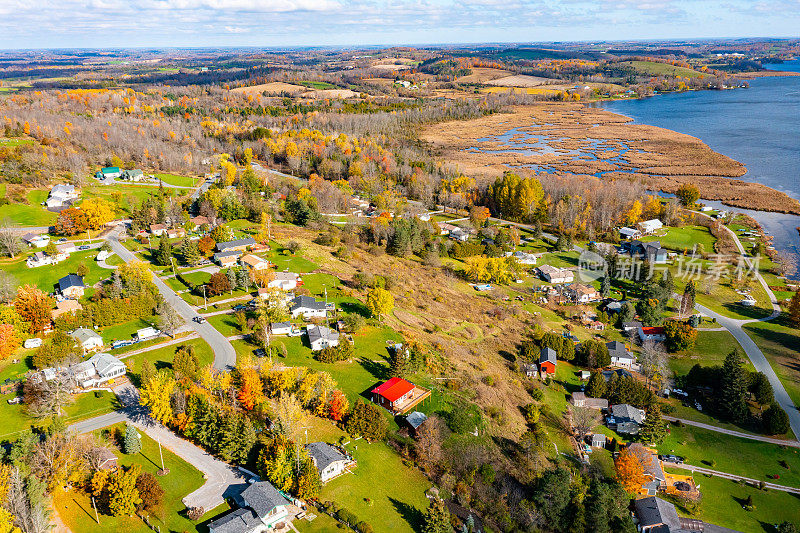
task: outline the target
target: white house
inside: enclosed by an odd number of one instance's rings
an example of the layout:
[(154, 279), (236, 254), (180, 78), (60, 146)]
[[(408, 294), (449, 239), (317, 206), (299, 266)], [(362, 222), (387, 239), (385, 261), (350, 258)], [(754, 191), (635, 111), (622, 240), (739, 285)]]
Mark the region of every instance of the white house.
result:
[(139, 342), (148, 340), (156, 337), (162, 333), (159, 330), (153, 327), (147, 327), (138, 330), (135, 335), (135, 337)]
[(37, 248), (43, 248), (47, 246), (51, 240), (49, 235), (45, 234), (38, 234), (28, 233), (22, 238), (30, 247)]
[(293, 318), (296, 318), (301, 315), (305, 318), (317, 317), (324, 318), (327, 316), (327, 306), (325, 302), (317, 300), (315, 298), (307, 296), (298, 296), (291, 301), (290, 312)]
[(87, 360), (72, 366), (70, 370), (78, 383), (81, 387), (86, 388), (97, 386), (118, 377), (125, 375), (127, 369), (124, 363), (112, 355), (107, 353), (98, 353)]
[(162, 224), (150, 224), (149, 229), (151, 234), (156, 236), (160, 236), (164, 235), (167, 231), (166, 225)]
[(297, 287), (300, 279), (298, 274), (290, 272), (276, 272), (272, 280), (267, 283), (267, 288), (274, 288), (276, 287), (286, 291), (293, 290)]
[(273, 530), (278, 523), (289, 518), (289, 501), (267, 481), (259, 481), (251, 484), (233, 499), (241, 508), (224, 515), (208, 524), (209, 533), (262, 533)]
[(76, 191), (74, 186), (69, 184), (57, 184), (51, 190), (48, 198), (45, 202), (45, 205), (49, 208), (58, 208), (67, 205), (72, 201), (80, 197), (80, 194)]
[(450, 238), (459, 241), (467, 241), (469, 238), (469, 233), (465, 230), (459, 227), (454, 227), (454, 229), (450, 230), (449, 235)]
[(641, 237), (642, 233), (640, 230), (628, 227), (623, 227), (619, 230), (621, 238), (628, 239), (637, 239)]
[(271, 323), (271, 327), (270, 329), (272, 335), (287, 335), (291, 334), (292, 330), (292, 324), (289, 322), (279, 322), (275, 323)]
[(318, 351), (328, 347), (334, 347), (339, 345), (339, 333), (336, 331), (324, 326), (312, 325), (307, 328), (307, 333), (312, 351)]
[(338, 448), (323, 442), (314, 442), (306, 445), (306, 449), (310, 457), (319, 471), (321, 482), (325, 483), (343, 473), (348, 466), (354, 461), (345, 453)]
[(666, 338), (663, 327), (652, 327), (640, 326), (638, 329), (638, 333), (639, 339), (643, 342), (650, 340), (657, 342), (663, 342)]
[(43, 266), (56, 264), (64, 260), (68, 257), (68, 254), (62, 253), (58, 253), (54, 255), (48, 255), (40, 251), (37, 251), (26, 259), (26, 264), (28, 268), (34, 268)]
[(636, 363), (636, 358), (632, 353), (628, 351), (627, 347), (623, 342), (617, 341), (612, 341), (606, 343), (611, 359), (611, 365), (624, 368), (633, 369), (638, 366)]
[(579, 304), (585, 304), (596, 301), (601, 299), (600, 293), (592, 286), (579, 283), (574, 283), (565, 287), (564, 294), (571, 300)]
[(102, 337), (92, 330), (85, 328), (78, 328), (70, 333), (70, 336), (76, 339), (77, 343), (82, 349), (84, 353), (98, 349), (103, 346), (103, 342)]
[(651, 234), (663, 227), (663, 223), (657, 219), (652, 219), (646, 221), (640, 222), (638, 226), (641, 230), (644, 235)]
[(536, 257), (534, 254), (526, 253), (521, 251), (517, 251), (512, 254), (512, 257), (516, 259), (520, 264), (527, 265), (536, 265)]
[(550, 283), (558, 284), (559, 283), (572, 283), (574, 278), (573, 272), (569, 270), (557, 268), (549, 265), (541, 265), (537, 270), (542, 279)]

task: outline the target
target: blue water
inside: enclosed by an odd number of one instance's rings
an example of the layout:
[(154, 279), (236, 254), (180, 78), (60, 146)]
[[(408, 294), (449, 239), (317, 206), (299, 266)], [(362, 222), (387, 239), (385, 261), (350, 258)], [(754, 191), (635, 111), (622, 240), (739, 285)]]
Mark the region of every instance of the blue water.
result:
[[(716, 151), (743, 163), (748, 171), (741, 179), (764, 184), (800, 200), (800, 77), (770, 77), (749, 80), (750, 88), (721, 91), (697, 91), (659, 95), (646, 99), (603, 102), (604, 108), (633, 118), (635, 122), (661, 127), (698, 137)], [(759, 221), (773, 237), (776, 249), (798, 253), (800, 242), (797, 229), (800, 224), (800, 217), (773, 213), (745, 211)], [(766, 67), (776, 70), (800, 72), (800, 59)], [(727, 210), (743, 211), (731, 208)]]

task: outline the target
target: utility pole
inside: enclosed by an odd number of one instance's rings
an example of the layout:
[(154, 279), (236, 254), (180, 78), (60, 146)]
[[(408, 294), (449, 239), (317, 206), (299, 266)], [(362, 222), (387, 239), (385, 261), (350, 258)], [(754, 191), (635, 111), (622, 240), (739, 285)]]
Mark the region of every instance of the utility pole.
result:
[(203, 288), (204, 306), (204, 310), (207, 310), (207, 306), (206, 291), (206, 287), (204, 283)]

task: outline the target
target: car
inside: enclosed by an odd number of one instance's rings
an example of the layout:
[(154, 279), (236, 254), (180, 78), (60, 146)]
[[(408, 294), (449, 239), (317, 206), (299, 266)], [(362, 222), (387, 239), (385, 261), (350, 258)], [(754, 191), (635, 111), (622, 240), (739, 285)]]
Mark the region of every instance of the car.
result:
[(658, 457), (664, 462), (668, 462), (676, 464), (683, 464), (684, 459), (681, 457), (671, 454), (667, 455), (663, 455)]
[(232, 307), (233, 312), (234, 311), (244, 311), (248, 309), (248, 306), (241, 304), (239, 304)]
[(57, 244), (67, 243), (67, 239), (65, 238), (61, 238), (56, 241)]
[(11, 399), (7, 400), (8, 404), (12, 404), (12, 405), (21, 403), (23, 398), (20, 396), (18, 396)]
[(87, 245), (82, 245), (77, 248), (77, 249), (81, 251), (83, 251), (91, 249), (91, 246)]
[(116, 340), (111, 343), (111, 347), (112, 349), (116, 349), (132, 345), (135, 342), (132, 340)]
[(205, 323), (206, 321), (206, 319), (204, 317), (200, 316), (194, 316), (192, 320), (197, 323)]

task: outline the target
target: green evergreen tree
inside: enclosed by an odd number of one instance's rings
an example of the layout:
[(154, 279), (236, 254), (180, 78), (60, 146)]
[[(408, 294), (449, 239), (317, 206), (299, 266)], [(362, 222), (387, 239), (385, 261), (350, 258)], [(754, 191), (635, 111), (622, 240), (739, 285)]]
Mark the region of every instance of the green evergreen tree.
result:
[(639, 437), (641, 441), (649, 445), (659, 445), (667, 435), (667, 424), (662, 418), (661, 410), (658, 405), (653, 405), (647, 414), (640, 428)]
[(610, 277), (607, 275), (602, 278), (601, 283), (601, 296), (604, 298), (609, 298), (611, 289)]
[(748, 378), (738, 351), (736, 349), (727, 355), (722, 367), (720, 397), (720, 409), (728, 420), (737, 423), (743, 423), (747, 421), (749, 415), (749, 411), (746, 402), (748, 395), (747, 384), (748, 386)]
[(790, 423), (787, 413), (775, 401), (763, 412), (762, 419), (765, 433), (772, 435), (782, 435), (788, 432), (790, 428)]
[(140, 436), (135, 426), (131, 423), (127, 423), (123, 443), (123, 451), (127, 454), (132, 455), (140, 452), (142, 445)]
[(164, 234), (159, 241), (159, 247), (156, 253), (154, 258), (157, 265), (163, 266), (167, 266), (171, 265), (172, 255), (172, 248), (168, 238)]
[(790, 319), (796, 326), (800, 325), (800, 289), (793, 294), (788, 307), (788, 314)]
[(450, 522), (450, 514), (443, 500), (438, 498), (432, 501), (425, 513), (423, 529), (423, 533), (452, 533), (453, 528)]
[(593, 398), (599, 398), (604, 397), (607, 388), (606, 386), (606, 382), (600, 371), (597, 371), (592, 373), (586, 388), (586, 396)]
[(181, 247), (181, 252), (185, 264), (192, 266), (198, 264), (202, 258), (196, 241), (190, 240), (188, 237), (183, 240)]
[(238, 281), (237, 276), (235, 270), (231, 267), (226, 271), (226, 275), (230, 285), (230, 290), (236, 290), (238, 286)]

